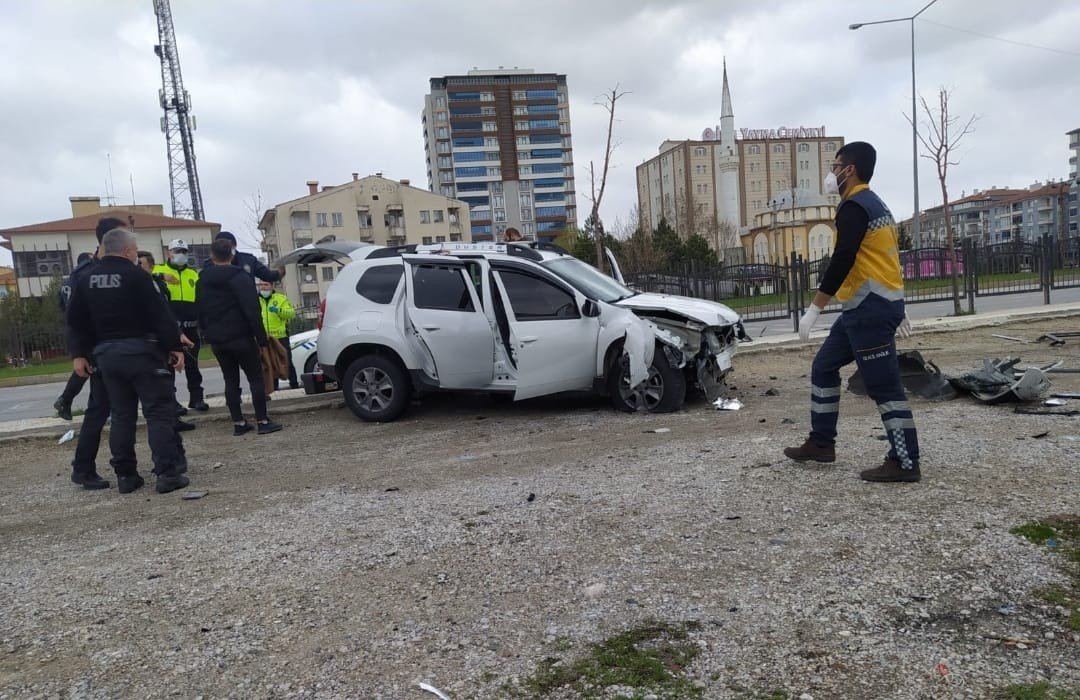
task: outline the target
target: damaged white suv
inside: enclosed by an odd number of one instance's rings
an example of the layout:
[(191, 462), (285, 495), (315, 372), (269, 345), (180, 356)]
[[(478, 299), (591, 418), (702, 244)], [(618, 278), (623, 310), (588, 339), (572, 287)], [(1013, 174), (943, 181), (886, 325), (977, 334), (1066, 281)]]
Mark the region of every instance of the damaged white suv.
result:
[[(517, 400), (569, 391), (596, 390), (609, 394), (619, 410), (674, 411), (683, 406), (688, 384), (700, 386), (712, 398), (730, 368), (736, 344), (745, 337), (739, 317), (726, 306), (702, 300), (653, 294), (639, 294), (553, 246), (450, 243), (423, 246), (385, 247), (359, 243), (330, 241), (303, 246), (275, 263), (313, 264), (335, 258), (349, 260), (327, 292), (318, 347), (318, 358), (323, 378), (340, 383), (348, 407), (363, 421), (392, 421), (404, 411), (411, 397), (431, 391), (470, 391), (502, 394)], [(308, 391), (318, 383), (305, 376)]]

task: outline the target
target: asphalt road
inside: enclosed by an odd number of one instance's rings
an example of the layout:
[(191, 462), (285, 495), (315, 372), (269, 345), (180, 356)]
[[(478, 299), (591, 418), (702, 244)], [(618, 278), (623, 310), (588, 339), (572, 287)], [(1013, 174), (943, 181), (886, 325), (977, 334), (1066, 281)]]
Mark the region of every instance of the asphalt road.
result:
[[(0, 389), (0, 422), (7, 421), (54, 416), (52, 404), (63, 389), (63, 382)], [(984, 312), (1036, 307), (1042, 304), (1042, 292), (986, 297), (976, 299), (976, 310)], [(940, 318), (952, 313), (952, 301), (914, 303), (908, 306), (909, 317), (913, 320)], [(764, 335), (773, 335), (793, 332), (793, 326), (791, 320), (774, 320), (761, 322), (748, 322), (746, 326), (748, 334), (755, 338)], [(223, 393), (224, 387), (220, 370), (215, 366), (203, 370), (204, 388), (208, 395)], [(1080, 288), (1054, 290), (1051, 300), (1056, 303), (1080, 302)], [(821, 317), (814, 330), (826, 330), (839, 314), (828, 314)], [(187, 393), (185, 381), (181, 377), (178, 381), (178, 399), (186, 405)], [(89, 388), (84, 388), (73, 404), (75, 408), (85, 408)]]

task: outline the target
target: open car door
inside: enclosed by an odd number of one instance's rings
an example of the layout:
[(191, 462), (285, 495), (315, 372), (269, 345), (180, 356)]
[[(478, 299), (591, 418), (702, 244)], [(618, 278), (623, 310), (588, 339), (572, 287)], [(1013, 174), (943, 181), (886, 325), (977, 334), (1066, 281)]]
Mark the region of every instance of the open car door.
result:
[(619, 265), (613, 253), (605, 246), (604, 252), (609, 275), (615, 279), (620, 283), (626, 285)]
[(448, 389), (478, 389), (488, 386), (494, 378), (494, 334), (464, 261), (450, 256), (404, 255), (407, 305), (406, 310), (409, 319), (433, 357), (440, 387)]

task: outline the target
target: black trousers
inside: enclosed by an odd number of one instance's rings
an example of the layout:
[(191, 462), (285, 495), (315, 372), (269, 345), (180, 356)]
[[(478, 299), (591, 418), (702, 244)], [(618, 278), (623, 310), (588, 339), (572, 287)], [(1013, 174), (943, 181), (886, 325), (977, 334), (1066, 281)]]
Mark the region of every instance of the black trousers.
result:
[(241, 369), (247, 378), (257, 421), (267, 421), (266, 394), (263, 378), (260, 348), (253, 338), (242, 338), (230, 342), (210, 345), (223, 374), (226, 401), (232, 420), (238, 423), (244, 421), (241, 403), (240, 373)]
[(81, 377), (76, 373), (72, 372), (68, 379), (64, 389), (59, 398), (70, 405), (74, 399), (82, 390), (88, 379)]
[(147, 432), (156, 474), (164, 476), (174, 476), (181, 454), (179, 437), (175, 429), (175, 418), (172, 376), (160, 351), (147, 341), (133, 339), (103, 342), (94, 351), (95, 359), (102, 375), (112, 409), (112, 424), (110, 436), (111, 463), (118, 477), (134, 475), (138, 466), (135, 452), (136, 420), (140, 402), (147, 422)]
[(185, 353), (185, 365), (184, 370), (189, 396), (189, 405), (204, 399), (203, 378), (199, 366), (198, 358), (202, 345), (198, 328), (195, 321), (181, 322), (181, 330), (195, 345)]
[(96, 472), (96, 460), (100, 446), (102, 431), (109, 418), (111, 410), (109, 396), (100, 371), (94, 371), (88, 380), (81, 378), (84, 384), (89, 380), (90, 390), (88, 402), (79, 431), (72, 467), (75, 475), (84, 475)]

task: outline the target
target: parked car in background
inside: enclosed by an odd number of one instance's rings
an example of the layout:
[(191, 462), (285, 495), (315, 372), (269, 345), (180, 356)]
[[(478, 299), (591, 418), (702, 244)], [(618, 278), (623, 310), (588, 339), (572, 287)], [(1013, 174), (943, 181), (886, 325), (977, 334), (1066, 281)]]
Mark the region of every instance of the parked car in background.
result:
[(506, 395), (518, 400), (561, 392), (594, 389), (610, 395), (614, 405), (621, 410), (674, 411), (683, 405), (688, 382), (708, 388), (724, 380), (739, 338), (745, 338), (738, 316), (724, 305), (684, 298), (639, 294), (562, 251), (521, 245), (455, 243), (390, 248), (361, 243), (332, 241), (309, 244), (280, 259), (279, 264), (311, 264), (335, 258), (348, 261), (328, 290), (318, 343), (318, 360), (322, 373), (341, 385), (348, 407), (363, 420), (386, 421), (401, 415), (411, 395), (434, 391), (479, 391)]
[(299, 374), (316, 372), (317, 366), (317, 345), (319, 330), (314, 329), (290, 336), (290, 350), (294, 367)]

